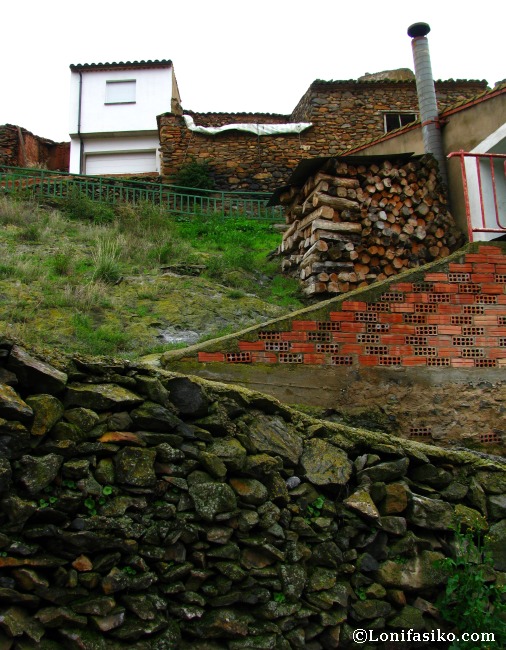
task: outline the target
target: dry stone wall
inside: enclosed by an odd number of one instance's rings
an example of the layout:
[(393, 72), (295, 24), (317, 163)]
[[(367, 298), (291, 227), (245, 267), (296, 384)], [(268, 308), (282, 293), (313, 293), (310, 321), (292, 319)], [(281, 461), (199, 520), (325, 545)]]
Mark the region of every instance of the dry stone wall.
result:
[(134, 647), (139, 650), (305, 649), (314, 650), (353, 647), (351, 636), (355, 628), (397, 631), (452, 630), (440, 617), (434, 603), (447, 575), (434, 563), (451, 553), (454, 521), (489, 526), (494, 564), (486, 580), (505, 581), (506, 471), (498, 459), (449, 452), (383, 435), (310, 419), (261, 394), (121, 362), (75, 359), (59, 369), (5, 340), (0, 344), (0, 646), (6, 650), (96, 650)]
[(50, 170), (69, 171), (70, 143), (56, 143), (50, 140), (35, 135), (23, 128), (10, 124), (0, 125), (0, 164), (8, 166), (27, 167), (42, 166)]
[[(384, 112), (419, 112), (415, 81), (314, 81), (290, 116), (261, 113), (198, 113), (187, 111), (197, 125), (214, 126), (244, 122), (276, 123), (295, 122), (310, 122), (314, 125), (300, 134), (258, 137), (252, 134), (231, 131), (214, 136), (190, 132), (179, 114), (168, 113), (158, 116), (161, 153), (161, 172), (166, 182), (172, 182), (178, 169), (192, 157), (209, 161), (217, 187), (222, 190), (271, 191), (283, 184), (301, 159), (338, 154), (351, 147), (356, 147), (384, 134)], [(470, 98), (486, 89), (486, 81), (445, 81), (436, 83), (440, 111), (461, 100)]]

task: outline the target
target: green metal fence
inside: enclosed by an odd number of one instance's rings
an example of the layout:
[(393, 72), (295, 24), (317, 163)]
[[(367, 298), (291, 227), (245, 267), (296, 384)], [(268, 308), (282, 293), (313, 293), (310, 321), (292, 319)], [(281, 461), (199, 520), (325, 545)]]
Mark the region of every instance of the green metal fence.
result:
[(218, 214), (228, 218), (241, 217), (273, 221), (283, 220), (281, 207), (266, 207), (270, 194), (255, 192), (225, 192), (210, 190), (199, 190), (197, 195), (193, 189), (178, 186), (110, 177), (79, 175), (36, 169), (0, 166), (0, 193), (63, 198), (82, 195), (92, 200), (111, 204), (149, 202), (163, 207), (170, 213), (182, 215)]

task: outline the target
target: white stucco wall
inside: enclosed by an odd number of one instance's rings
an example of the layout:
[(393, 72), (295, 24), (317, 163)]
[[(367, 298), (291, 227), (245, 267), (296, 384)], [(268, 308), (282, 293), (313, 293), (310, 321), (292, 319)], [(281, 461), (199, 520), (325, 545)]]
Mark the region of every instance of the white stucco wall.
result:
[[(151, 151), (156, 152), (156, 168), (151, 171), (160, 172), (159, 147), (158, 134), (133, 137), (132, 136), (101, 138), (89, 138), (83, 139), (83, 173), (86, 173), (86, 155), (111, 154), (125, 152), (136, 152)], [(71, 138), (71, 148), (69, 172), (76, 174), (80, 173), (81, 156), (80, 142), (78, 138)]]
[[(134, 69), (82, 70), (81, 118), (80, 131), (84, 136), (90, 134), (153, 131), (157, 130), (156, 115), (170, 111), (173, 86), (173, 67)], [(118, 104), (106, 104), (106, 81), (136, 80), (136, 103)], [(80, 77), (78, 72), (71, 70), (70, 131), (71, 137), (78, 134), (79, 96), (79, 87)]]
[[(494, 173), (494, 184), (492, 180), (492, 176), (489, 158), (480, 162), (481, 190), (481, 198), (479, 187), (478, 175), (475, 158), (465, 158), (465, 164), (469, 195), (469, 202), (472, 225), (476, 228), (504, 228), (502, 234), (506, 234), (506, 188), (505, 165), (504, 159), (497, 159), (493, 161)], [(506, 122), (473, 149), (471, 153), (483, 153), (506, 154)], [(476, 241), (489, 241), (501, 236), (501, 233), (485, 233), (475, 232), (472, 238)], [(483, 214), (482, 211), (482, 199), (483, 201)]]

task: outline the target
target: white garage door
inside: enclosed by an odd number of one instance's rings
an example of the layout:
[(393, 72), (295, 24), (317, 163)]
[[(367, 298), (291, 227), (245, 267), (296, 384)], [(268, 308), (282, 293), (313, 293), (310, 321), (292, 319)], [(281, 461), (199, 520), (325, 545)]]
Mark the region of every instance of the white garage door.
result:
[(148, 151), (146, 152), (128, 152), (86, 155), (86, 174), (95, 175), (126, 174), (149, 172), (156, 172), (156, 151)]

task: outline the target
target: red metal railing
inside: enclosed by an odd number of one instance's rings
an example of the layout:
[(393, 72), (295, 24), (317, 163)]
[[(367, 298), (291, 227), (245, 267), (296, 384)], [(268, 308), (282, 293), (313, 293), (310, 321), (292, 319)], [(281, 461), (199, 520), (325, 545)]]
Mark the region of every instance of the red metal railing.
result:
[[(461, 151), (449, 153), (448, 158), (460, 158), (463, 189), (468, 229), (469, 241), (473, 241), (475, 233), (506, 233), (506, 154), (474, 153)], [(473, 157), (475, 161), (475, 168), (470, 164)], [(466, 159), (470, 160), (466, 166)]]

